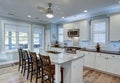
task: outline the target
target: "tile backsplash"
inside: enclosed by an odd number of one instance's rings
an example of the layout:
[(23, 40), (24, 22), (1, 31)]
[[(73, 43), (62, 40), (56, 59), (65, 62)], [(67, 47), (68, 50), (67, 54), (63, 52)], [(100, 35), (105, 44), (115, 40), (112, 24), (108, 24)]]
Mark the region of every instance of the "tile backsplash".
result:
[[(120, 51), (120, 41), (112, 41), (114, 42), (109, 42), (107, 45), (101, 46), (101, 50), (105, 50), (114, 51)], [(76, 45), (82, 48), (85, 48), (83, 47), (90, 49), (95, 49), (95, 45), (92, 45), (91, 42), (87, 41), (81, 41), (80, 40), (79, 45)], [(67, 46), (77, 46), (75, 45), (74, 45), (73, 41), (72, 41), (68, 40), (70, 41), (65, 41), (66, 44), (67, 42)]]

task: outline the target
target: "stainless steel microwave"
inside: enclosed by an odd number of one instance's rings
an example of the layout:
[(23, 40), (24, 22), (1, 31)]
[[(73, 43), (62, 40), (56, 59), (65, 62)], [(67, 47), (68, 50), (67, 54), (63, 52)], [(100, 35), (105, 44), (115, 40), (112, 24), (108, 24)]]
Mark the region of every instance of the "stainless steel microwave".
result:
[(69, 29), (68, 32), (68, 37), (79, 37), (79, 29)]

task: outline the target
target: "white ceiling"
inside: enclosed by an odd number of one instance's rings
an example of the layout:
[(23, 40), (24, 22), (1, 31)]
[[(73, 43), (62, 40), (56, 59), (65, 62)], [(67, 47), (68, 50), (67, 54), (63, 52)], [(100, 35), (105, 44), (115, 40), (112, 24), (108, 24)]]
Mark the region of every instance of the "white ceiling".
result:
[[(88, 13), (87, 14), (91, 15), (91, 14), (108, 10), (110, 11), (112, 10), (110, 9), (115, 10), (117, 4), (118, 7), (119, 5), (119, 0), (0, 0), (0, 16), (5, 17), (10, 17), (18, 19), (31, 21), (33, 22), (44, 23), (55, 22), (53, 23), (59, 22), (66, 21), (66, 19), (68, 20), (72, 20), (74, 15), (74, 19), (78, 19), (78, 18), (80, 19), (87, 13), (83, 13), (84, 10), (88, 10)], [(53, 3), (53, 7), (52, 8), (55, 14), (55, 17), (51, 19), (48, 19), (45, 15), (45, 13), (41, 12), (37, 9), (37, 6), (39, 6), (47, 9), (48, 7), (48, 5), (46, 4), (51, 3), (49, 2)], [(31, 15), (33, 17), (29, 18), (27, 17), (27, 15)], [(64, 18), (60, 18), (64, 16), (66, 18), (62, 19)], [(10, 14), (14, 14), (15, 15), (10, 15)]]

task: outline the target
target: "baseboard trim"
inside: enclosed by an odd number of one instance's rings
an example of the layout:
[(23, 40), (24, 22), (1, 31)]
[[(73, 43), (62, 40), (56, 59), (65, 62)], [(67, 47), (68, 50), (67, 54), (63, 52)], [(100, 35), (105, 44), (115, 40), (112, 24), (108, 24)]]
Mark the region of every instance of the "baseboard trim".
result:
[(17, 60), (16, 62), (12, 62), (0, 64), (0, 70), (1, 68), (10, 67), (11, 66), (18, 65), (19, 62)]
[(109, 72), (96, 69), (85, 66), (83, 67), (85, 68), (96, 71), (101, 72), (105, 74), (108, 74), (114, 76), (120, 77), (120, 75), (119, 75), (112, 73)]

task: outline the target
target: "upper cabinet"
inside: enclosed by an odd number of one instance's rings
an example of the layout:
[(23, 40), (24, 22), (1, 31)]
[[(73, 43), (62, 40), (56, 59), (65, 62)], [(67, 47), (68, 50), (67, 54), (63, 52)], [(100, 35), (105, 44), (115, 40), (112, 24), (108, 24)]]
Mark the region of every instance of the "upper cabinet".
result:
[(117, 14), (110, 16), (110, 41), (116, 41), (120, 40), (120, 14)]
[(89, 38), (88, 25), (88, 20), (82, 20), (84, 21), (80, 21), (80, 27), (79, 25), (80, 29), (80, 40), (85, 41), (83, 40), (88, 40)]
[(81, 20), (83, 21), (71, 22), (73, 23), (64, 24), (64, 40), (70, 40), (72, 38), (68, 37), (68, 30), (71, 29), (79, 29), (80, 30), (79, 33), (79, 38), (81, 41), (86, 40), (88, 40), (89, 35), (88, 30), (88, 20)]

